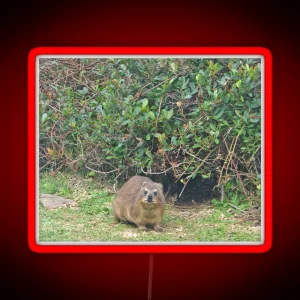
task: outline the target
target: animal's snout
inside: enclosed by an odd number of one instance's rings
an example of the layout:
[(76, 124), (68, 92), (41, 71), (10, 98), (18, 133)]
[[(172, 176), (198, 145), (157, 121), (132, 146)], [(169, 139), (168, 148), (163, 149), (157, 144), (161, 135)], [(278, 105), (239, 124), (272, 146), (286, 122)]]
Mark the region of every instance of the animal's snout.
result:
[(151, 194), (149, 194), (147, 200), (149, 202), (153, 202), (153, 195)]

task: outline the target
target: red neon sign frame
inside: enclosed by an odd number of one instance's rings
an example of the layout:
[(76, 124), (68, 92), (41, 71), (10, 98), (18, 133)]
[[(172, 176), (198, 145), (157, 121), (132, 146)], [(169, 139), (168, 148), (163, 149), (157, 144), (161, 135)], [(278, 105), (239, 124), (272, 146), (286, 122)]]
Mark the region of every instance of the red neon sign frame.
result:
[[(268, 49), (261, 47), (39, 47), (31, 50), (28, 57), (28, 171), (28, 241), (30, 249), (35, 252), (44, 253), (260, 253), (268, 251), (271, 247), (272, 243), (272, 55)], [(257, 245), (179, 245), (85, 245), (39, 245), (36, 241), (36, 207), (37, 203), (36, 198), (36, 147), (35, 136), (36, 126), (35, 122), (36, 118), (35, 112), (36, 102), (36, 58), (40, 55), (171, 55), (215, 55), (261, 55), (264, 59), (264, 138), (264, 243)]]

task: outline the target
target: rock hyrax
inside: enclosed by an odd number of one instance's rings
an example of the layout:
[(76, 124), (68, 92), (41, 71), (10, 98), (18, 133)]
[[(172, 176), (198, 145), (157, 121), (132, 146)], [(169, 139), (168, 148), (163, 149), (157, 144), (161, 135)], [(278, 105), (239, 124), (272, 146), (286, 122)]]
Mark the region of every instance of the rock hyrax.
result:
[(163, 215), (165, 208), (165, 198), (163, 194), (163, 189), (162, 184), (153, 182), (153, 181), (146, 177), (140, 176), (132, 176), (122, 187), (119, 191), (113, 203), (113, 213), (116, 220), (128, 222), (136, 224), (139, 229), (146, 229), (146, 225), (153, 226), (156, 231), (162, 231), (160, 224), (162, 221)]

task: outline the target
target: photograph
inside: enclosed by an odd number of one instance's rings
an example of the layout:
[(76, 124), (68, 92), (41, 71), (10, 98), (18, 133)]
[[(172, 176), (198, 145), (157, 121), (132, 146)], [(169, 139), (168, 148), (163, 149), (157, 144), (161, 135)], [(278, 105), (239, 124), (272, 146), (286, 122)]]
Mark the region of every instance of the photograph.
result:
[(262, 55), (112, 55), (38, 55), (35, 60), (36, 82), (36, 216), (36, 244), (41, 245), (262, 245), (264, 241), (264, 85), (265, 60)]

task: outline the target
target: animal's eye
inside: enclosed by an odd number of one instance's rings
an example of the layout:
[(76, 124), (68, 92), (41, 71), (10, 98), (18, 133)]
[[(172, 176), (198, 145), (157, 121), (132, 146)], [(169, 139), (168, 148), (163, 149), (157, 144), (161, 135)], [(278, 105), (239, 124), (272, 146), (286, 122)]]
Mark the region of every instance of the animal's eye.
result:
[(157, 195), (157, 191), (154, 191), (154, 195)]
[(145, 196), (147, 193), (146, 189), (144, 192)]

